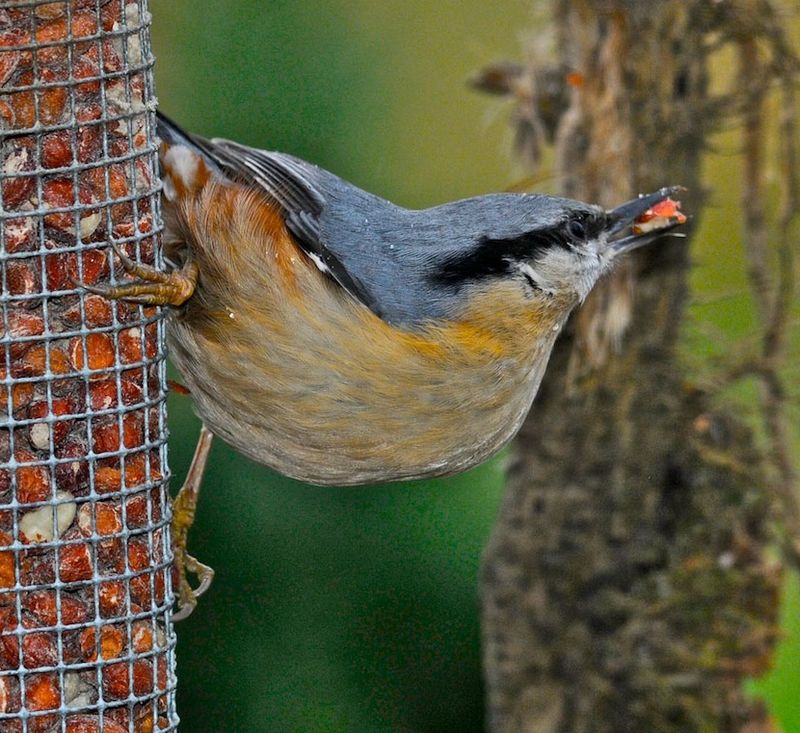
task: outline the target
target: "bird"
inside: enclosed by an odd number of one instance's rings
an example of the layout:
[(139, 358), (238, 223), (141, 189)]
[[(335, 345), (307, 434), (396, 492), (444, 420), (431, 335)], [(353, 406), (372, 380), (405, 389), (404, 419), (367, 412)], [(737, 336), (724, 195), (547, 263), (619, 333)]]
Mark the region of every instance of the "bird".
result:
[(166, 337), (171, 358), (187, 385), (206, 433), (218, 436), (246, 456), (287, 476), (314, 484), (339, 486), (446, 476), (469, 469), (491, 457), (514, 437), (532, 405), (555, 341), (570, 314), (621, 256), (654, 240), (687, 220), (672, 197), (682, 189), (671, 185), (611, 209), (551, 195), (524, 193), (492, 193), (418, 210), (404, 208), (360, 188), (321, 167), (288, 154), (257, 149), (233, 141), (192, 135), (158, 112), (165, 254), (170, 270), (162, 271), (136, 262), (115, 247), (132, 281), (86, 288), (107, 297), (170, 307)]

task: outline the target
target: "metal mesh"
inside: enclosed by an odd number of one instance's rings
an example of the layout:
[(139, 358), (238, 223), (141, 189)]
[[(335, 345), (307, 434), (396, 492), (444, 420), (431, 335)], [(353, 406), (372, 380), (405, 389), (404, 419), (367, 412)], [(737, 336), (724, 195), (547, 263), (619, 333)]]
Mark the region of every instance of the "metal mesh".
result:
[(0, 338), (0, 688), (0, 731), (89, 733), (176, 730), (174, 656), (175, 639), (169, 619), (173, 601), (166, 450), (164, 326), (158, 309), (110, 302), (77, 286), (125, 277), (107, 247), (112, 240), (137, 261), (161, 264), (156, 238), (161, 227), (147, 0), (0, 2), (0, 260), (2, 279)]

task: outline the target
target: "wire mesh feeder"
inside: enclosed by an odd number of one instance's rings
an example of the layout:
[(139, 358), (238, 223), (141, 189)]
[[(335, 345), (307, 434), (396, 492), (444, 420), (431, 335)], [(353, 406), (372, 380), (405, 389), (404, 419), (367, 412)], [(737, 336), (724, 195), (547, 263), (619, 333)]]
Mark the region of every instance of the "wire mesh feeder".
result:
[(160, 256), (156, 243), (160, 222), (148, 11), (146, 0), (63, 0), (59, 2), (0, 2), (0, 262), (2, 266), (0, 400), (0, 591), (0, 731), (73, 733), (176, 730), (174, 637), (168, 615), (173, 601), (168, 517), (163, 323), (157, 309), (107, 301), (75, 285), (123, 277), (106, 247), (113, 240), (134, 259), (151, 263)]

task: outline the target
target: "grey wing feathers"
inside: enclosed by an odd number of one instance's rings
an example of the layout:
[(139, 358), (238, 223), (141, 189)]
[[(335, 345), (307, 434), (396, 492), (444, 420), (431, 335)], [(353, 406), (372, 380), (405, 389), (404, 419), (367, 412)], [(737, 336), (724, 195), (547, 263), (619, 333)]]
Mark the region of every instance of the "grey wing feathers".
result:
[(313, 182), (302, 164), (290, 156), (260, 150), (222, 139), (213, 139), (206, 144), (205, 151), (211, 154), (220, 166), (238, 178), (257, 185), (270, 198), (279, 204), (283, 210), (287, 227), (294, 236), (298, 244), (321, 270), (332, 278), (351, 295), (378, 314), (376, 300), (362, 283), (348, 271), (341, 261), (324, 243), (320, 228), (320, 220), (326, 201), (323, 195)]
[(305, 211), (319, 216), (325, 203), (324, 198), (300, 168), (288, 157), (248, 147), (231, 141), (216, 138), (211, 140), (216, 157), (225, 165), (246, 179), (257, 182), (289, 212), (298, 211)]

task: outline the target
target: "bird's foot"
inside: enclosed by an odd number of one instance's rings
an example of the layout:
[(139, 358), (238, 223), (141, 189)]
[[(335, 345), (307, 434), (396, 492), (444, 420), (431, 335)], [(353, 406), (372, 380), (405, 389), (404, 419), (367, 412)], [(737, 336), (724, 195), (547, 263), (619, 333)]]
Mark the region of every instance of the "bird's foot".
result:
[(198, 270), (197, 264), (189, 260), (179, 271), (165, 272), (158, 270), (151, 266), (134, 262), (117, 244), (112, 242), (112, 249), (127, 273), (139, 279), (132, 282), (116, 285), (80, 285), (83, 289), (111, 300), (122, 300), (149, 305), (172, 306), (179, 306), (186, 302), (193, 294), (197, 284)]
[[(172, 621), (180, 621), (191, 615), (198, 603), (198, 598), (211, 586), (215, 573), (213, 568), (199, 561), (182, 548), (174, 547), (174, 563), (178, 576), (177, 602), (178, 609), (172, 616)], [(197, 587), (192, 587), (188, 579), (188, 573), (195, 575), (199, 580)]]
[[(178, 592), (178, 610), (173, 616), (173, 620), (181, 620), (189, 616), (197, 605), (197, 599), (209, 588), (214, 576), (214, 570), (187, 553), (188, 532), (194, 522), (200, 485), (207, 462), (213, 437), (212, 433), (206, 427), (202, 426), (196, 449), (185, 481), (172, 503), (173, 516), (172, 521), (172, 542), (174, 558), (174, 566), (177, 574)], [(195, 589), (188, 581), (187, 572), (194, 574), (200, 581)]]

